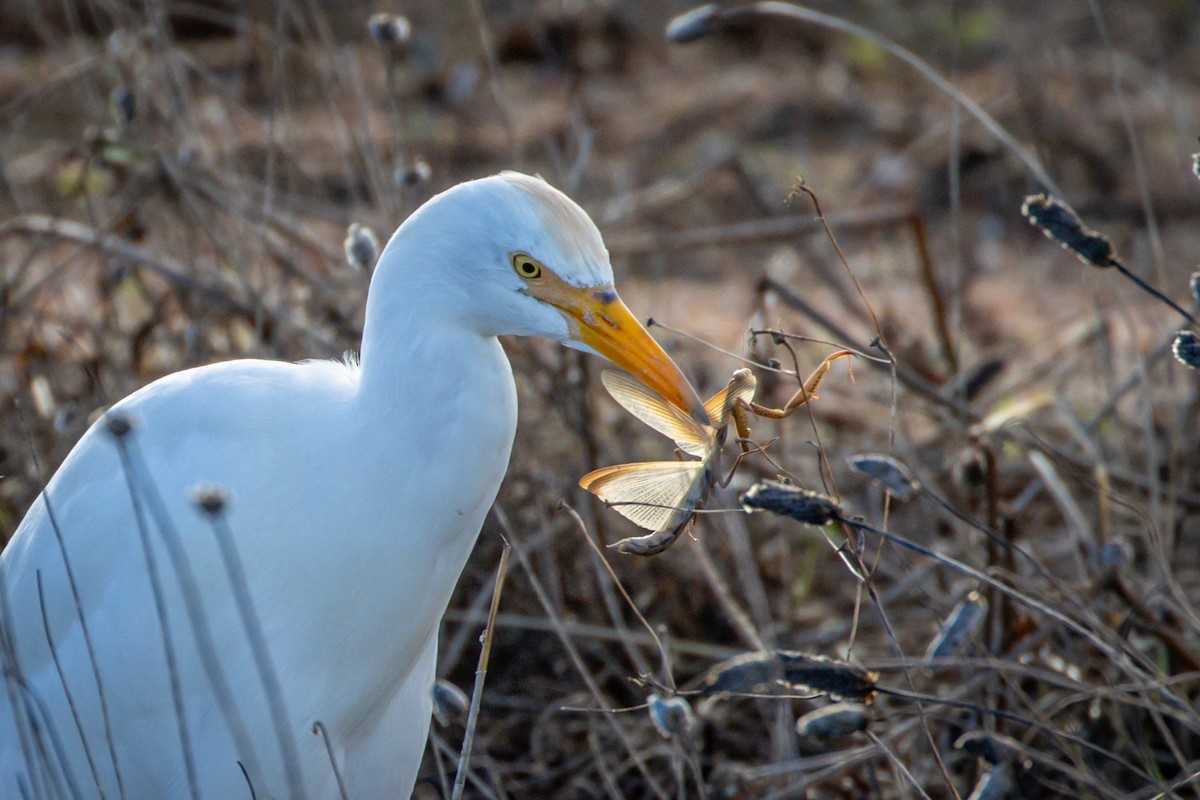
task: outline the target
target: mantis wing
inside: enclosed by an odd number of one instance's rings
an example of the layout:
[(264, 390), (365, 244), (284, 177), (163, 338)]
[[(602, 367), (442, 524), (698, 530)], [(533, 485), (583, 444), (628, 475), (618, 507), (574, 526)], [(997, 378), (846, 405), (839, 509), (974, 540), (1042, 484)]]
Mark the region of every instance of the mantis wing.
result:
[(675, 461), (633, 463), (605, 467), (589, 473), (579, 480), (579, 485), (607, 502), (617, 511), (639, 526), (654, 531), (669, 529), (680, 525), (692, 514), (706, 487), (708, 470), (706, 463), (699, 461)]
[(637, 418), (657, 431), (673, 439), (682, 451), (702, 458), (707, 456), (715, 441), (715, 432), (713, 428), (699, 424), (638, 382), (631, 375), (615, 370), (604, 370), (600, 377), (609, 393), (620, 405)]

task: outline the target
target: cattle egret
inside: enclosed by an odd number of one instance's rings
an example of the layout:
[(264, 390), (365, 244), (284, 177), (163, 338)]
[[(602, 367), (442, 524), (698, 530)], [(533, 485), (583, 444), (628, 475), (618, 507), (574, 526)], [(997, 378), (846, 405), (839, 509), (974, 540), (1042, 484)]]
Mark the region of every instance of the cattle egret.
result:
[[(6, 686), (0, 697), (0, 796), (142, 798), (338, 798), (340, 776), (350, 799), (409, 797), (428, 735), (438, 624), (505, 472), (516, 428), (516, 391), (498, 335), (537, 335), (610, 359), (699, 423), (708, 423), (704, 407), (681, 372), (618, 298), (606, 249), (594, 224), (574, 202), (538, 178), (507, 173), (458, 185), (430, 200), (401, 225), (384, 250), (370, 285), (359, 362), (240, 360), (187, 370), (162, 378), (113, 406), (81, 439), (26, 516), (0, 559), (0, 647)], [(195, 498), (197, 484), (221, 487)]]

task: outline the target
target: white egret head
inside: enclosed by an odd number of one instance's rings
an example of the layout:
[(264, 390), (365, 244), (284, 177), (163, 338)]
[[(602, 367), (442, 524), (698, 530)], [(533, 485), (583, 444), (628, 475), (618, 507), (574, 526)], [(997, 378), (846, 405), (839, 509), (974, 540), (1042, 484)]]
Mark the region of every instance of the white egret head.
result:
[(606, 248), (594, 223), (576, 203), (541, 179), (507, 171), (499, 175), (460, 184), (428, 201), (397, 230), (381, 257), (373, 280), (368, 308), (368, 330), (373, 317), (406, 311), (400, 304), (417, 287), (426, 287), (419, 301), (436, 305), (438, 313), (483, 336), (514, 335), (540, 336), (608, 358), (701, 423), (708, 421), (703, 405), (685, 377), (618, 297)]

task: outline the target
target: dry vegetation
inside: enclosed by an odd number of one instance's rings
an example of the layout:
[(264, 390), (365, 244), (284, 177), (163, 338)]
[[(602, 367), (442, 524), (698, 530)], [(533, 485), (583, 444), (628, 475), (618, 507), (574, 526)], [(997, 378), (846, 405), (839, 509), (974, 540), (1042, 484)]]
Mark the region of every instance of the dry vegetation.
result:
[[(455, 182), (508, 168), (539, 172), (585, 205), (604, 230), (626, 302), (671, 328), (656, 331), (707, 394), (741, 362), (690, 337), (804, 373), (843, 345), (883, 360), (878, 334), (897, 360), (835, 365), (809, 413), (754, 426), (779, 466), (753, 458), (709, 507), (733, 509), (750, 483), (788, 470), (801, 485), (837, 496), (846, 514), (928, 548), (920, 553), (845, 523), (816, 528), (767, 514), (711, 513), (666, 553), (646, 560), (591, 548), (635, 532), (574, 485), (595, 466), (669, 455), (668, 447), (603, 395), (594, 362), (544, 342), (507, 342), (521, 386), (521, 426), (507, 481), (444, 623), (440, 675), (469, 690), (504, 531), (516, 547), (498, 622), (467, 795), (478, 797), (966, 797), (983, 776), (1012, 782), (1012, 797), (1196, 797), (1200, 767), (1200, 573), (1200, 380), (1169, 353), (1182, 318), (1115, 272), (1082, 265), (1031, 229), (1018, 212), (1024, 195), (1050, 189), (970, 113), (876, 43), (815, 25), (741, 22), (691, 45), (669, 45), (662, 32), (679, 3), (483, 2), (484, 28), (468, 2), (361, 3), (84, 0), (69, 4), (5, 3), (0, 9), (0, 403), (0, 535), (10, 534), (39, 488), (104, 403), (179, 368), (233, 357), (330, 358), (356, 346), (368, 273), (347, 265), (341, 242), (351, 221), (385, 234), (426, 198)], [(918, 54), (1032, 153), (1089, 226), (1108, 234), (1128, 269), (1185, 307), (1200, 245), (1200, 187), (1189, 163), (1200, 121), (1200, 15), (1190, 2), (825, 3)], [(967, 705), (874, 696), (867, 731), (824, 742), (796, 735), (795, 718), (830, 701), (796, 687), (784, 697), (689, 696), (718, 661), (766, 648), (836, 656), (877, 671), (879, 685)], [(904, 502), (846, 465), (850, 455), (888, 452), (907, 465), (923, 489)], [(974, 590), (986, 611), (938, 669), (929, 670), (929, 643)], [(464, 728), (435, 725), (419, 796), (440, 797)], [(403, 49), (373, 41), (366, 22), (378, 10), (406, 13), (413, 40)], [(1004, 737), (997, 767), (954, 745), (960, 734), (982, 731)], [(783, 204), (799, 173), (820, 199), (845, 256), (844, 264), (804, 195)], [(759, 399), (779, 405), (795, 390), (795, 378), (759, 371)], [(698, 720), (681, 734), (672, 685)], [(760, 335), (747, 350), (747, 329), (786, 331), (820, 343)], [(577, 508), (586, 533), (559, 504)]]

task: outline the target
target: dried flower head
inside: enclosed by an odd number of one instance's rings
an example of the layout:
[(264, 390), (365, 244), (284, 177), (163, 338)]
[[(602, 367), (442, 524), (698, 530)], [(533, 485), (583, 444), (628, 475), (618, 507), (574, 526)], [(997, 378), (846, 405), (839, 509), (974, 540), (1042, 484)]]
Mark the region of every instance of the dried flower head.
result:
[(867, 729), (869, 720), (866, 706), (858, 703), (837, 703), (806, 713), (797, 720), (796, 729), (799, 735), (825, 742), (834, 741)]
[(1200, 338), (1192, 331), (1181, 331), (1176, 334), (1172, 349), (1175, 356), (1180, 362), (1196, 370), (1200, 370)]
[(358, 223), (352, 223), (349, 227), (343, 245), (347, 261), (350, 266), (363, 271), (369, 271), (374, 267), (379, 255), (379, 240), (373, 230), (368, 226)]
[(405, 188), (417, 186), (430, 180), (432, 172), (429, 163), (419, 156), (411, 165), (403, 166), (396, 170), (394, 177), (397, 183)]
[(751, 487), (741, 498), (742, 505), (746, 511), (767, 511), (815, 526), (822, 526), (842, 518), (843, 512), (840, 506), (832, 499), (820, 494), (793, 485), (772, 481), (762, 481)]
[(192, 500), (200, 510), (209, 515), (217, 515), (223, 511), (228, 502), (228, 494), (224, 488), (215, 484), (200, 484), (193, 489)]
[(381, 44), (392, 45), (404, 45), (411, 39), (411, 25), (408, 19), (402, 15), (380, 12), (371, 16), (368, 22), (368, 29), (372, 38)]
[(668, 24), (665, 35), (668, 41), (675, 44), (681, 44), (688, 43), (712, 34), (718, 30), (720, 15), (720, 10), (717, 5), (709, 3), (690, 10), (673, 18)]
[(1084, 227), (1073, 209), (1061, 201), (1043, 194), (1027, 196), (1021, 209), (1022, 214), (1048, 237), (1075, 254), (1086, 263), (1101, 268), (1115, 266), (1115, 252), (1110, 241), (1102, 234)]
[(860, 454), (849, 458), (848, 463), (851, 468), (879, 483), (899, 499), (907, 501), (915, 495), (920, 486), (906, 466), (894, 457), (884, 454)]
[(433, 714), (434, 718), (440, 726), (445, 727), (454, 722), (466, 719), (470, 704), (468, 697), (464, 691), (456, 685), (444, 679), (437, 680), (432, 688), (433, 708)]
[(647, 709), (653, 725), (664, 738), (676, 738), (686, 742), (691, 740), (697, 732), (697, 721), (687, 700), (678, 696), (665, 697), (653, 692), (647, 698)]

